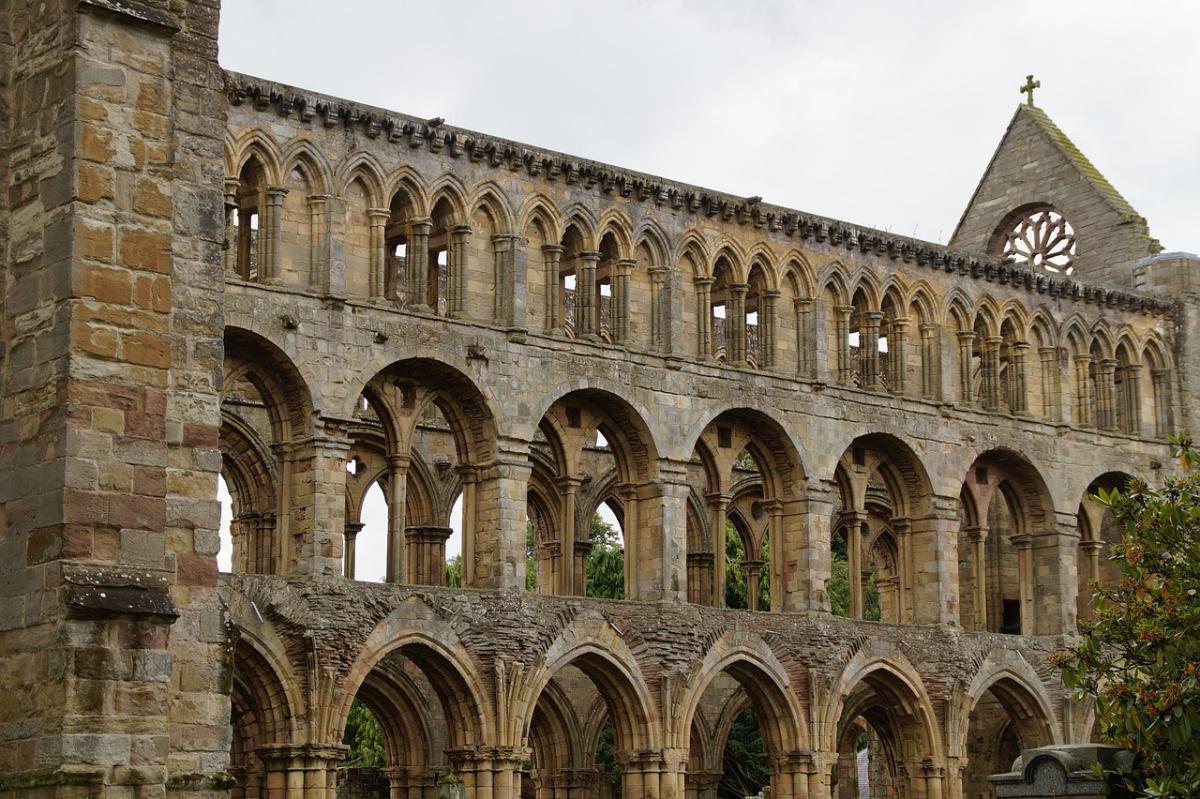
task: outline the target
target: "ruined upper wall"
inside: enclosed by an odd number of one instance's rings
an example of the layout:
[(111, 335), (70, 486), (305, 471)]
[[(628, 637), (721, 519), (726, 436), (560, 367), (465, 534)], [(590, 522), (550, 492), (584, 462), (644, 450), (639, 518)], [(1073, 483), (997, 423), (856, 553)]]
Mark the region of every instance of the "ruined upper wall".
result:
[[(370, 153), (389, 169), (379, 190), (386, 194), (398, 188), (393, 162), (409, 162), (422, 174), (430, 161), (438, 161), (442, 172), (453, 170), (464, 183), (494, 181), (507, 189), (519, 181), (522, 196), (511, 197), (513, 213), (521, 210), (521, 202), (542, 193), (555, 197), (566, 196), (559, 207), (565, 211), (572, 202), (599, 209), (619, 202), (631, 217), (652, 217), (664, 224), (669, 217), (678, 231), (693, 227), (716, 231), (749, 242), (771, 242), (781, 248), (824, 248), (844, 259), (871, 260), (917, 277), (941, 272), (969, 292), (972, 280), (1015, 289), (1029, 307), (1046, 300), (1067, 303), (1068, 312), (1090, 304), (1111, 309), (1170, 314), (1171, 304), (1130, 291), (1131, 281), (1107, 285), (1102, 279), (1086, 283), (1070, 277), (1014, 267), (970, 244), (957, 249), (762, 202), (760, 197), (741, 197), (613, 166), (355, 102), (227, 71), (226, 88), (231, 103), (229, 143), (235, 159), (249, 157), (247, 134), (257, 126), (277, 143), (281, 160), (273, 165), (281, 174), (302, 153), (296, 142), (303, 139), (317, 145), (331, 184), (353, 178), (353, 153)], [(385, 206), (390, 196), (378, 199)]]

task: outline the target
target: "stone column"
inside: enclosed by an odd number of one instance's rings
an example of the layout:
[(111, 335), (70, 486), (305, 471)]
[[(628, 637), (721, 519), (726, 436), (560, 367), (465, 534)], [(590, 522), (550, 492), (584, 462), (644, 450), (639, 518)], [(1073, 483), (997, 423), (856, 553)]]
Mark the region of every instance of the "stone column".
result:
[(834, 307), (836, 326), (837, 350), (838, 382), (843, 385), (850, 385), (852, 381), (849, 340), (849, 323), (855, 307), (848, 305), (843, 305)]
[[(281, 272), (282, 244), (282, 207), (284, 198), (288, 192), (287, 188), (279, 187), (269, 187), (266, 192), (267, 202), (267, 234), (266, 238), (268, 242), (265, 261), (260, 263), (260, 273), (265, 269), (267, 274), (263, 276), (263, 283), (277, 285), (282, 283)], [(260, 236), (264, 233), (260, 229)], [(260, 219), (260, 223), (265, 220)]]
[(1054, 347), (1040, 347), (1039, 350), (1042, 397), (1042, 412), (1045, 419), (1052, 421), (1057, 421), (1062, 419), (1061, 397), (1059, 385), (1058, 350)]
[(888, 341), (889, 349), (888, 358), (891, 365), (889, 379), (892, 392), (901, 395), (907, 393), (907, 332), (909, 321), (907, 317), (897, 317), (891, 320)]
[(1171, 432), (1171, 370), (1166, 368), (1154, 368), (1151, 373), (1155, 402), (1155, 418), (1153, 428), (1156, 437), (1162, 437)]
[(574, 544), (573, 561), (566, 568), (570, 568), (573, 563), (573, 590), (577, 596), (586, 596), (587, 586), (587, 565), (588, 557), (593, 546), (590, 540), (576, 540)]
[(386, 457), (388, 468), (387, 492), (388, 522), (386, 581), (390, 583), (399, 583), (405, 580), (409, 572), (405, 543), (407, 471), (411, 461), (409, 454), (391, 454)]
[(862, 369), (862, 388), (873, 390), (878, 389), (880, 372), (879, 363), (879, 340), (880, 324), (883, 317), (883, 313), (876, 311), (869, 311), (862, 314), (863, 328), (861, 332), (860, 345)]
[[(648, 550), (651, 542), (646, 540), (648, 536), (639, 528), (639, 487), (633, 483), (624, 483), (616, 486), (623, 503), (624, 536), (625, 552), (624, 589), (623, 594), (626, 600), (648, 595), (657, 598), (657, 590), (661, 582), (659, 572), (653, 568), (644, 568), (653, 563), (645, 558), (653, 557), (653, 553), (643, 553), (641, 547), (646, 544)], [(631, 560), (636, 566), (630, 568)]]
[(990, 336), (985, 341), (983, 379), (984, 407), (989, 410), (997, 410), (1000, 406), (1000, 354), (1004, 339), (998, 336)]
[(943, 793), (943, 779), (945, 771), (944, 769), (936, 765), (932, 758), (926, 758), (922, 764), (921, 773), (925, 782), (926, 799), (942, 799)]
[(1018, 559), (1018, 571), (1021, 635), (1035, 635), (1036, 624), (1034, 616), (1035, 604), (1035, 579), (1033, 557), (1033, 537), (1027, 534), (1011, 536), (1009, 541), (1017, 549)]
[(341, 744), (305, 744), (299, 745), (273, 744), (258, 748), (257, 753), (266, 768), (266, 795), (271, 799), (336, 799), (336, 774), (338, 761), (344, 756), (349, 748)]
[(361, 522), (351, 522), (347, 521), (345, 525), (344, 540), (343, 569), (343, 576), (349, 579), (355, 579), (356, 561), (356, 537), (365, 525)]
[(706, 495), (711, 514), (711, 536), (713, 548), (713, 597), (712, 606), (717, 607), (725, 607), (726, 562), (725, 557), (726, 519), (727, 510), (731, 497), (727, 494), (717, 492)]
[(429, 237), (432, 230), (432, 222), (428, 219), (416, 219), (409, 223), (406, 252), (406, 277), (408, 285), (408, 306), (415, 311), (430, 312), (428, 279), (429, 259)]
[(726, 347), (727, 363), (744, 366), (746, 362), (746, 330), (745, 297), (750, 285), (743, 283), (737, 283), (729, 285), (729, 301), (727, 311)]
[(223, 260), (226, 276), (232, 278), (241, 278), (238, 269), (238, 228), (235, 222), (238, 206), (238, 196), (240, 184), (238, 178), (226, 178), (224, 182), (224, 199), (225, 239), (223, 247)]
[(688, 601), (693, 604), (712, 605), (713, 575), (713, 568), (714, 558), (712, 553), (706, 552), (690, 552), (687, 557), (688, 567), (687, 579), (688, 583)]
[(772, 369), (776, 366), (777, 355), (776, 351), (778, 303), (781, 292), (777, 290), (767, 290), (762, 293), (760, 300), (759, 319), (759, 366), (764, 369)]
[(816, 355), (816, 348), (812, 339), (812, 333), (814, 300), (810, 298), (796, 298), (793, 302), (796, 320), (796, 337), (795, 344), (797, 355), (797, 374), (802, 377), (810, 378), (815, 377)]
[(657, 468), (658, 480), (637, 485), (634, 493), (625, 493), (626, 576), (635, 583), (627, 586), (626, 598), (642, 601), (660, 601), (683, 602), (687, 597), (687, 502), (691, 491), (686, 462), (660, 458)]
[(1028, 415), (1028, 356), (1030, 345), (1024, 342), (1017, 342), (1010, 345), (1010, 371), (1011, 375), (1009, 385), (1009, 409), (1013, 414), (1022, 415)]
[(635, 259), (620, 259), (615, 263), (614, 288), (613, 338), (615, 343), (622, 344), (628, 344), (630, 329), (631, 300), (630, 293), (630, 276), (637, 263)]
[(973, 598), (973, 617), (974, 631), (987, 631), (987, 548), (988, 528), (984, 526), (973, 526), (965, 528), (971, 544), (972, 554)]
[(576, 595), (576, 588), (574, 556), (576, 533), (576, 520), (577, 512), (576, 503), (577, 491), (582, 482), (581, 478), (572, 476), (559, 478), (558, 484), (562, 497), (562, 518), (559, 525), (560, 531), (560, 560), (557, 572), (559, 580), (555, 590), (559, 595), (566, 596)]
[(475, 467), (459, 467), (464, 481), (463, 532), (465, 562), (469, 545), (472, 564), (470, 587), (489, 589), (525, 589), (528, 481), (531, 470), (528, 444), (515, 439), (499, 439), (496, 455), (491, 462)]
[(293, 503), (296, 447), (289, 443), (281, 443), (271, 444), (271, 450), (277, 464), (278, 472), (278, 488), (275, 508), (277, 520), (276, 531), (278, 543), (278, 574), (287, 575), (295, 573), (298, 559), (295, 547), (296, 541), (291, 532)]
[(1123, 384), (1125, 388), (1126, 402), (1126, 412), (1124, 416), (1126, 427), (1125, 432), (1140, 436), (1142, 432), (1143, 425), (1141, 395), (1141, 374), (1144, 367), (1140, 364), (1135, 363), (1123, 366)]
[(973, 331), (958, 331), (957, 336), (959, 359), (960, 391), (959, 399), (964, 404), (969, 405), (974, 402), (972, 363), (973, 352), (976, 335)]
[(370, 256), (368, 278), (368, 291), (370, 299), (381, 299), (385, 296), (386, 254), (385, 229), (390, 216), (389, 208), (368, 208), (367, 213), (369, 224), (369, 240)]
[(284, 512), (293, 514), (299, 529), (294, 531), (299, 540), (300, 550), (297, 554), (297, 566), (300, 574), (330, 576), (342, 573), (342, 549), (345, 521), (345, 465), (350, 443), (344, 424), (327, 419), (323, 429), (310, 438), (295, 445), (295, 457), (304, 464), (295, 470), (299, 479), (292, 507), (283, 507)]
[[(448, 318), (464, 318), (466, 314), (469, 268), (469, 240), (472, 229), (466, 225), (455, 225), (449, 229), (449, 243), (447, 257), (448, 281), (447, 314)], [(498, 293), (501, 287), (497, 285), (496, 289)]]
[(710, 360), (712, 356), (712, 328), (711, 289), (715, 279), (708, 277), (698, 277), (694, 280), (697, 296), (697, 357), (702, 360)]
[(1075, 422), (1078, 426), (1089, 427), (1095, 424), (1095, 408), (1091, 391), (1091, 381), (1090, 370), (1092, 358), (1090, 354), (1075, 355), (1077, 394), (1077, 410)]
[(330, 268), (331, 248), (329, 210), (331, 195), (309, 195), (308, 202), (310, 225), (310, 261), (308, 279), (308, 288), (312, 291), (327, 295), (331, 294), (331, 279)]
[(445, 544), (453, 531), (450, 527), (430, 525), (408, 527), (405, 532), (408, 567), (408, 583), (417, 585), (445, 586)]
[(670, 271), (665, 267), (656, 265), (649, 268), (648, 272), (651, 284), (651, 305), (650, 309), (651, 323), (651, 348), (657, 352), (670, 352), (671, 348), (670, 323), (670, 289), (668, 281)]
[(865, 606), (862, 575), (865, 562), (863, 555), (863, 540), (870, 533), (865, 513), (857, 511), (844, 513), (844, 522), (846, 531), (849, 584), (849, 614), (851, 618), (860, 619), (864, 617)]
[(1080, 540), (1079, 546), (1085, 556), (1083, 560), (1085, 572), (1084, 578), (1081, 582), (1083, 587), (1079, 589), (1081, 593), (1086, 592), (1083, 602), (1078, 602), (1082, 618), (1091, 619), (1093, 614), (1093, 603), (1091, 595), (1092, 586), (1100, 581), (1100, 556), (1104, 546), (1102, 540), (1092, 539)]
[(921, 396), (930, 399), (939, 399), (943, 394), (940, 382), (940, 374), (937, 342), (939, 329), (937, 325), (929, 324), (921, 324), (919, 328), (921, 344)]
[(545, 293), (545, 303), (544, 312), (545, 326), (544, 330), (547, 334), (558, 335), (562, 333), (562, 321), (560, 317), (561, 300), (560, 295), (560, 264), (565, 248), (559, 245), (544, 245), (542, 249), (544, 269)]
[[(524, 252), (524, 248), (527, 242), (523, 237), (513, 234), (500, 234), (492, 237), (492, 242), (496, 272), (495, 279), (495, 297), (494, 318), (497, 323), (512, 329), (526, 329), (527, 273)], [(555, 275), (555, 288), (557, 285), (557, 275)]]
[(761, 570), (764, 564), (762, 560), (743, 560), (743, 567), (746, 573), (746, 578), (748, 598), (748, 609), (752, 611), (759, 611), (759, 583)]
[(771, 606), (764, 609), (769, 610), (781, 608), (790, 607), (782, 578), (787, 571), (787, 554), (789, 550), (787, 543), (787, 533), (784, 529), (784, 515), (785, 505), (780, 499), (763, 501), (762, 509), (769, 517), (769, 528), (770, 535), (768, 541), (769, 555), (768, 582)]
[(1102, 430), (1115, 430), (1117, 426), (1114, 397), (1115, 393), (1115, 387), (1114, 378), (1117, 361), (1111, 358), (1105, 358), (1100, 361), (1096, 379), (1098, 391), (1097, 399), (1098, 425)]
[(576, 337), (592, 341), (599, 341), (599, 317), (597, 303), (597, 290), (596, 271), (602, 253), (594, 251), (584, 251), (579, 254), (577, 261), (575, 299), (576, 323)]
[(910, 521), (905, 517), (893, 517), (889, 522), (896, 540), (898, 561), (897, 568), (897, 617), (900, 623), (910, 623), (915, 615), (913, 605), (913, 588), (916, 578), (914, 560), (914, 539)]

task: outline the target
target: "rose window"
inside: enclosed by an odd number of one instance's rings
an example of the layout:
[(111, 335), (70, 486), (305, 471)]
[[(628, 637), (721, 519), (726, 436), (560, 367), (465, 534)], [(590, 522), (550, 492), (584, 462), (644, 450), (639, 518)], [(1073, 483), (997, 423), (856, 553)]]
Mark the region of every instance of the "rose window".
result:
[(1038, 206), (1030, 209), (1018, 216), (1003, 233), (1001, 255), (1017, 264), (1026, 264), (1053, 272), (1067, 274), (1072, 274), (1076, 245), (1074, 229), (1062, 214), (1050, 206)]

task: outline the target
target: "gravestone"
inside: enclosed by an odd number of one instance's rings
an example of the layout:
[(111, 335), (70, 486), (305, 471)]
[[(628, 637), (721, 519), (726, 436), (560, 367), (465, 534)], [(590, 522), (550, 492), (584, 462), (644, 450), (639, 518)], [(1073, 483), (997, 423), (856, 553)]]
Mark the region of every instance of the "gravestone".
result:
[(1096, 766), (1107, 772), (1128, 773), (1132, 768), (1134, 753), (1129, 750), (1101, 744), (1082, 744), (1044, 747), (1024, 750), (1014, 763), (1010, 772), (988, 777), (995, 787), (997, 799), (1048, 799), (1052, 797), (1073, 797), (1077, 799), (1112, 799), (1129, 795), (1124, 789), (1114, 785)]

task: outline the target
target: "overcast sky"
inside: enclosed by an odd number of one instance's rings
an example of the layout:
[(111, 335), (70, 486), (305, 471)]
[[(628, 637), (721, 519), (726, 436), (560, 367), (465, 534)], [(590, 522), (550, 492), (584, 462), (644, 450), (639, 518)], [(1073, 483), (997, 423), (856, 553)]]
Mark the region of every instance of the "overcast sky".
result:
[(1200, 251), (1200, 5), (1184, 2), (811, 2), (700, 0), (415, 3), (380, 0), (223, 0), (220, 47), (223, 67), (418, 116), (443, 116), (451, 124), (682, 181), (939, 242), (946, 242), (1019, 101), (1025, 74), (1033, 72), (1043, 85), (1035, 99), (1138, 210), (1168, 250)]
[(697, 0), (419, 3), (364, 0), (223, 0), (220, 44), (223, 67), (420, 116), (442, 116), (460, 126), (735, 194), (764, 196), (766, 201), (944, 243), (950, 234), (1021, 96), (1017, 90), (1030, 71), (1043, 83), (1035, 99), (1149, 222), (1151, 230), (1169, 250), (1200, 250), (1200, 10), (1200, 5), (1183, 2), (740, 2)]

